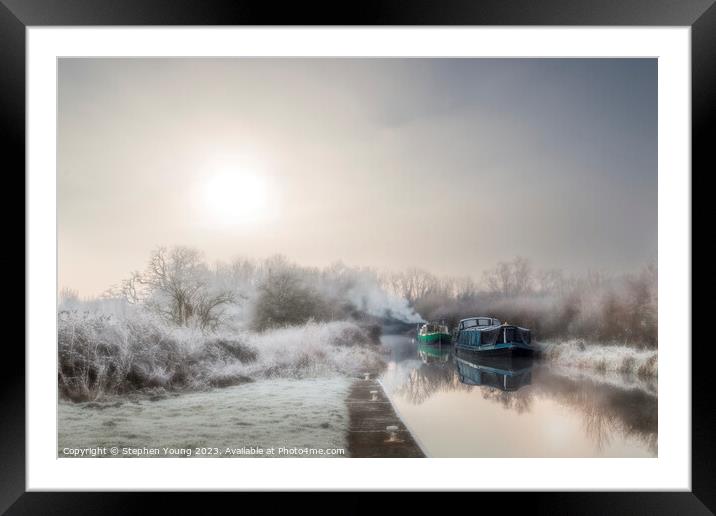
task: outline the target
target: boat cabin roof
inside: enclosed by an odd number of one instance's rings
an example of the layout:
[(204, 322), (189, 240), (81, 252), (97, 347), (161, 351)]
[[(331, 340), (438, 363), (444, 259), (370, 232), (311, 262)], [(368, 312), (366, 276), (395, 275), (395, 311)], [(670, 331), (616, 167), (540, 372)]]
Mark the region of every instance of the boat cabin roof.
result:
[(460, 329), (468, 328), (472, 327), (489, 326), (494, 326), (502, 324), (498, 319), (492, 317), (484, 316), (480, 316), (476, 317), (472, 317), (460, 320)]
[(422, 333), (431, 332), (448, 332), (447, 325), (442, 323), (432, 322), (427, 322), (423, 324), (420, 329)]

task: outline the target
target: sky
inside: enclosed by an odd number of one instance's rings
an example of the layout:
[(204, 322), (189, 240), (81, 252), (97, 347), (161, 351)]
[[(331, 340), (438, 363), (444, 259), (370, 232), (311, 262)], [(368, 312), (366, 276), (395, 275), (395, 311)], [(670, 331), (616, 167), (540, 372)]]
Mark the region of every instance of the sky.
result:
[(141, 58), (62, 58), (58, 70), (58, 228), (59, 285), (77, 290), (83, 296), (96, 296), (143, 266), (156, 246), (188, 245), (202, 250), (208, 262), (282, 255), (302, 265), (321, 266), (336, 262), (396, 271), (416, 266), (440, 274), (479, 278), (484, 270), (521, 255), (538, 268), (557, 268), (569, 273), (634, 271), (657, 258), (657, 59), (571, 59)]

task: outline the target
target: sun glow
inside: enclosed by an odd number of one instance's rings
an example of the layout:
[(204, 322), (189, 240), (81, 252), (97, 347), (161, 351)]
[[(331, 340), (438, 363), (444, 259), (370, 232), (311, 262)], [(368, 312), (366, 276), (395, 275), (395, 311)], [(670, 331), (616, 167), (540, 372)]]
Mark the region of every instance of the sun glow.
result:
[(266, 179), (260, 175), (249, 171), (222, 171), (211, 178), (205, 186), (205, 204), (216, 222), (229, 225), (254, 225), (266, 219), (269, 213), (268, 192), (268, 187)]

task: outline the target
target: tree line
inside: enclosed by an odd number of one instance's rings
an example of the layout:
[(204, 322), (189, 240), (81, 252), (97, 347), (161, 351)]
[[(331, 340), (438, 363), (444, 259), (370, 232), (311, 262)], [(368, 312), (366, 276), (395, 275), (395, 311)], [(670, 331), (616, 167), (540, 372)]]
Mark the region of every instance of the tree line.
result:
[[(144, 270), (132, 272), (123, 282), (107, 291), (105, 298), (143, 307), (175, 326), (194, 326), (210, 332), (222, 326), (236, 325), (257, 331), (315, 321), (378, 319), (393, 319), (412, 323), (424, 320), (444, 320), (453, 327), (461, 318), (478, 315), (488, 315), (532, 329), (537, 339), (580, 338), (598, 341), (653, 347), (657, 344), (657, 268), (649, 264), (633, 274), (611, 275), (599, 272), (571, 275), (555, 269), (535, 269), (528, 259), (520, 257), (498, 264), (484, 272), (480, 278), (439, 276), (417, 268), (396, 272), (383, 272), (336, 263), (324, 268), (299, 266), (279, 255), (263, 260), (237, 259), (229, 263), (208, 264), (199, 251), (185, 247), (161, 248), (152, 252)], [(61, 295), (66, 306), (77, 296), (66, 289)]]

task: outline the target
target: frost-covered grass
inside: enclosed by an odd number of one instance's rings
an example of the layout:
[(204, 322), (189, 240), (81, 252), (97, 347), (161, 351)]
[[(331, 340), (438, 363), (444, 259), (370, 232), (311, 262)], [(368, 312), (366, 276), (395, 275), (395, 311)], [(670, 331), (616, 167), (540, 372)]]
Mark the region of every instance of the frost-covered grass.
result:
[(312, 378), (350, 375), (379, 365), (381, 359), (365, 330), (351, 322), (309, 323), (303, 326), (273, 330), (262, 333), (229, 331), (205, 333), (196, 329), (173, 326), (145, 311), (138, 309), (120, 316), (88, 311), (62, 311), (58, 317), (58, 370), (59, 390), (62, 398), (77, 401), (99, 400), (109, 396), (147, 390), (195, 390), (236, 385), (262, 378)]
[(166, 393), (158, 396), (131, 396), (107, 402), (59, 403), (58, 456), (65, 456), (63, 448), (107, 447), (160, 448), (160, 456), (171, 456), (162, 449), (166, 447), (173, 449), (218, 448), (222, 457), (230, 457), (225, 448), (259, 447), (264, 449), (272, 447), (346, 448), (346, 435), (348, 424), (347, 406), (344, 401), (351, 383), (351, 379), (333, 376), (329, 378), (261, 380), (241, 386), (175, 395)]
[(602, 372), (630, 374), (634, 374), (643, 378), (656, 378), (658, 374), (658, 351), (653, 349), (641, 349), (620, 345), (591, 344), (579, 339), (565, 341), (540, 343), (540, 347), (544, 358), (555, 364), (571, 368), (590, 369)]
[(246, 371), (253, 376), (303, 378), (328, 376), (332, 375), (355, 376), (366, 370), (371, 370), (381, 366), (383, 359), (364, 330), (351, 322), (331, 322), (329, 323), (310, 323), (304, 326), (275, 330), (259, 334), (252, 334), (249, 341), (254, 348), (260, 350), (260, 360), (248, 366)]

